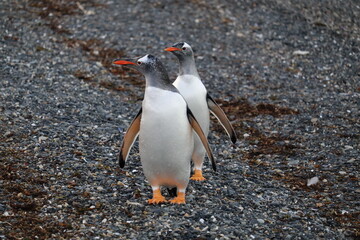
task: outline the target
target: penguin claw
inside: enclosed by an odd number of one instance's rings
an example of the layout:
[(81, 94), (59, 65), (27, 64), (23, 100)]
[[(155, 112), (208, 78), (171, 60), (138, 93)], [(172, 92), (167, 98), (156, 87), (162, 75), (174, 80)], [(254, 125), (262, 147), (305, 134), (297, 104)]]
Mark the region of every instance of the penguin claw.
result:
[(163, 197), (161, 198), (153, 198), (146, 201), (150, 204), (156, 204), (165, 203), (168, 201)]
[(185, 204), (186, 203), (185, 198), (179, 197), (177, 197), (169, 201), (171, 204)]
[(201, 176), (202, 177), (193, 176), (189, 179), (196, 181), (203, 181), (207, 179), (205, 178)]
[(207, 180), (203, 177), (202, 172), (201, 170), (197, 170), (197, 168), (194, 172), (194, 173), (190, 179), (196, 181), (202, 181)]
[(183, 204), (187, 203), (185, 201), (185, 193), (183, 192), (178, 192), (177, 197), (176, 197), (169, 201), (172, 204)]
[(167, 202), (167, 201), (164, 196), (162, 196), (160, 189), (161, 188), (156, 188), (158, 189), (153, 190), (153, 198), (146, 201), (150, 204), (156, 204), (163, 203)]

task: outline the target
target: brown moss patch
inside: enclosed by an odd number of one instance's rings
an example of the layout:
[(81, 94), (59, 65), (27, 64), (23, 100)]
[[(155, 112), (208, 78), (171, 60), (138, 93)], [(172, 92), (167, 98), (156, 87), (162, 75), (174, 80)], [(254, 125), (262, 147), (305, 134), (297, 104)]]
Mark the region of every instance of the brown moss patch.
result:
[(236, 116), (236, 119), (242, 119), (251, 117), (255, 117), (259, 115), (270, 115), (275, 117), (279, 117), (285, 115), (290, 115), (299, 114), (298, 110), (267, 103), (260, 103), (256, 105), (252, 105), (245, 99), (241, 98), (237, 98), (230, 101), (225, 101), (221, 99), (216, 99), (216, 102), (221, 105), (222, 109), (229, 115)]
[(292, 190), (297, 190), (309, 192), (314, 192), (318, 193), (327, 191), (332, 185), (333, 184), (322, 182), (323, 178), (320, 178), (318, 183), (310, 186), (307, 186), (307, 181), (315, 175), (323, 175), (319, 172), (321, 171), (316, 172), (312, 172), (307, 168), (303, 166), (299, 166), (295, 168), (289, 168), (284, 171), (285, 172), (278, 173), (274, 173), (272, 176), (273, 179), (278, 180), (284, 183), (285, 186), (290, 188)]
[(105, 47), (103, 41), (96, 39), (82, 40), (74, 38), (64, 38), (63, 42), (70, 48), (80, 48), (87, 57), (92, 61), (96, 61), (100, 62), (104, 67), (114, 74), (123, 73), (116, 70), (119, 70), (113, 67), (112, 64), (113, 60), (117, 58), (122, 57), (125, 55), (123, 51)]
[[(348, 209), (348, 206), (344, 206), (345, 203), (342, 197), (337, 197), (344, 194), (344, 198), (356, 199), (357, 195), (355, 192), (345, 192), (340, 186), (346, 183), (347, 184), (352, 182), (357, 183), (359, 178), (353, 175), (346, 176), (340, 175), (330, 169), (323, 170), (320, 165), (312, 163), (315, 168), (311, 168), (304, 166), (288, 167), (279, 173), (275, 171), (272, 175), (272, 179), (280, 181), (286, 187), (294, 191), (301, 191), (305, 193), (306, 197), (312, 198), (315, 201), (312, 207), (318, 209), (322, 216), (332, 221), (340, 227), (347, 230), (346, 235), (355, 239), (360, 238), (360, 211), (351, 212), (343, 211), (344, 209)], [(319, 182), (311, 186), (307, 186), (307, 180), (315, 176), (319, 176)]]
[[(268, 136), (255, 127), (253, 126), (251, 118), (261, 115), (270, 115), (276, 117), (280, 117), (284, 115), (291, 115), (300, 113), (299, 111), (294, 109), (283, 107), (267, 103), (260, 103), (256, 105), (251, 104), (245, 99), (241, 98), (237, 98), (229, 101), (225, 101), (221, 99), (216, 99), (216, 101), (221, 107), (233, 123), (233, 125), (238, 137), (243, 139), (256, 147), (248, 152), (244, 153), (244, 158), (250, 160), (262, 155), (275, 155), (292, 156), (297, 152), (298, 146), (290, 143), (291, 139), (288, 137), (277, 134), (272, 134)], [(221, 132), (222, 131), (221, 126), (217, 125), (214, 130)], [(249, 134), (247, 138), (242, 137), (245, 133)]]
[(253, 127), (246, 126), (242, 123), (239, 128), (244, 132), (248, 133), (250, 136), (245, 139), (253, 145), (256, 145), (256, 148), (251, 150), (243, 156), (248, 159), (252, 159), (255, 157), (262, 155), (275, 155), (292, 156), (297, 152), (298, 146), (288, 143), (290, 142), (288, 137), (281, 136), (280, 134), (272, 134), (271, 136), (267, 136), (259, 130)]
[(36, 12), (39, 16), (47, 21), (47, 26), (56, 33), (61, 34), (65, 34), (69, 35), (73, 33), (61, 25), (61, 19), (65, 16), (75, 15), (79, 15), (84, 14), (83, 10), (78, 6), (93, 7), (103, 7), (107, 5), (96, 3), (95, 1), (87, 0), (71, 1), (73, 0), (32, 0), (28, 3), (30, 7), (39, 9)]
[[(124, 57), (125, 55), (124, 51), (108, 47), (107, 48), (102, 40), (96, 39), (80, 40), (80, 39), (64, 37), (60, 41), (64, 43), (69, 47), (74, 48), (80, 48), (85, 56), (91, 61), (100, 62), (104, 68), (108, 70), (111, 73), (119, 76), (128, 83), (137, 87), (144, 87), (145, 82), (138, 72), (120, 67), (113, 66), (112, 62), (115, 59)], [(73, 33), (61, 25), (61, 19), (65, 16), (77, 15), (86, 13), (85, 9), (92, 7), (105, 7), (107, 6), (92, 0), (81, 0), (77, 1), (67, 0), (38, 0), (40, 1), (31, 0), (28, 6), (39, 10), (35, 11), (40, 17), (46, 20), (46, 25), (56, 33), (61, 35), (62, 34), (70, 35)], [(79, 79), (88, 82), (94, 82), (94, 85), (117, 91), (131, 91), (130, 96), (136, 100), (140, 99), (131, 88), (113, 82), (105, 81), (96, 82), (95, 76), (79, 70), (72, 74)], [(27, 9), (25, 9), (31, 11), (33, 10)]]
[(79, 70), (78, 70), (74, 72), (73, 75), (74, 76), (80, 80), (87, 82), (92, 82), (94, 81), (93, 77), (95, 77), (87, 72)]
[(328, 212), (327, 216), (333, 218), (346, 229), (350, 232), (350, 236), (354, 239), (359, 239), (360, 237), (360, 213), (359, 211), (350, 213), (351, 212), (347, 212), (343, 213), (339, 210), (335, 210), (333, 209), (332, 210), (326, 212)]
[[(0, 214), (0, 219), (1, 225), (0, 229), (6, 239), (48, 239), (59, 233), (62, 237), (71, 236), (65, 232), (72, 225), (61, 225), (59, 221), (52, 217), (45, 217), (40, 215), (41, 211), (45, 204), (49, 201), (51, 197), (45, 187), (49, 185), (49, 176), (45, 175), (30, 167), (27, 162), (34, 161), (34, 156), (22, 150), (18, 150), (15, 148), (1, 146), (0, 149), (0, 156), (1, 160), (0, 169), (0, 178), (3, 182), (2, 186), (2, 192), (4, 199), (3, 203), (6, 204), (6, 211), (10, 213), (9, 215)], [(0, 137), (0, 143), (5, 141), (5, 137)]]
[(105, 69), (109, 72), (114, 75), (120, 76), (123, 81), (125, 81), (122, 85), (116, 82), (104, 81), (97, 82), (95, 78), (92, 74), (79, 70), (73, 73), (74, 76), (83, 81), (89, 82), (94, 84), (111, 90), (120, 91), (129, 91), (131, 97), (137, 100), (141, 98), (130, 88), (132, 87), (126, 85), (131, 85), (137, 87), (144, 88), (145, 82), (142, 77), (137, 71), (113, 65), (113, 62), (115, 59), (124, 57), (125, 55), (124, 51), (106, 47), (103, 41), (96, 39), (83, 40), (72, 38), (64, 38), (63, 42), (70, 48), (80, 48), (85, 56), (91, 61), (100, 62)]
[(73, 229), (71, 223), (67, 223), (59, 222), (55, 220), (51, 217), (40, 217), (30, 213), (21, 215), (13, 216), (0, 216), (0, 221), (10, 226), (5, 230), (4, 234), (7, 239), (47, 239), (51, 238), (53, 234), (61, 234), (61, 237), (70, 237), (70, 235), (66, 233), (66, 229), (67, 230)]
[(98, 3), (92, 0), (79, 0), (75, 1), (71, 0), (32, 0), (29, 2), (29, 6), (32, 7), (40, 9), (38, 13), (39, 16), (46, 19), (51, 18), (58, 18), (58, 19), (64, 16), (70, 15), (83, 14), (83, 11), (79, 8), (79, 4), (83, 5), (87, 7), (105, 7), (106, 5)]
[(125, 91), (126, 89), (126, 88), (120, 85), (113, 82), (105, 81), (101, 81), (99, 85), (105, 88), (114, 90), (119, 91)]
[(68, 15), (81, 14), (81, 12), (77, 5), (76, 6), (76, 1), (62, 0), (34, 0), (29, 2), (29, 6), (32, 7), (38, 8), (40, 9), (38, 13), (39, 16), (43, 18), (50, 18), (48, 17), (59, 18)]

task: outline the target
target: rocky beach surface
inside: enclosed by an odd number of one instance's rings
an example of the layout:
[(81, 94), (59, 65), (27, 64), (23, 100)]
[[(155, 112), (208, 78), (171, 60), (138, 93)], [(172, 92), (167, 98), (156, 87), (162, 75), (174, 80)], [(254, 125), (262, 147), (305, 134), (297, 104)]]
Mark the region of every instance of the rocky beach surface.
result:
[[(360, 235), (360, 31), (360, 3), (355, 0), (344, 1), (246, 0), (241, 1), (197, 0), (178, 1), (50, 0), (1, 0), (0, 46), (0, 239), (304, 239), (359, 239)], [(217, 161), (218, 171), (213, 171), (208, 160), (204, 167), (205, 182), (190, 182), (185, 205), (147, 205), (146, 200), (151, 197), (151, 189), (142, 172), (137, 143), (133, 148), (125, 168), (120, 169), (117, 160), (121, 140), (130, 122), (140, 107), (144, 91), (144, 78), (133, 70), (112, 66), (113, 59), (153, 54), (160, 58), (168, 70), (172, 80), (177, 76), (178, 64), (173, 55), (162, 50), (179, 41), (186, 41), (195, 49), (197, 68), (207, 89), (221, 106), (233, 124), (239, 139), (234, 145), (215, 118), (212, 119), (209, 141)]]

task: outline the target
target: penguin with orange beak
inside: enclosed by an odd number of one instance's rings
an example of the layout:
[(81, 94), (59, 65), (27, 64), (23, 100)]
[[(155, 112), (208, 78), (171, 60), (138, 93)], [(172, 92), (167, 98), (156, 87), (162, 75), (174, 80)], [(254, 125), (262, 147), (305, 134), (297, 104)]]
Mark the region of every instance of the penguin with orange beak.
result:
[[(194, 53), (190, 45), (185, 42), (179, 42), (181, 43), (176, 43), (171, 47), (164, 49), (172, 53), (178, 58), (179, 64), (179, 74), (173, 84), (179, 91), (180, 93), (185, 99), (189, 107), (198, 121), (206, 137), (209, 135), (210, 115), (209, 111), (212, 112), (219, 121), (226, 131), (233, 143), (235, 143), (237, 139), (235, 132), (230, 122), (223, 111), (209, 94), (201, 80), (195, 64)], [(194, 164), (194, 173), (191, 178), (192, 180), (199, 181), (205, 180), (202, 173), (202, 168), (206, 151), (202, 144), (200, 139), (195, 135), (195, 144), (194, 151), (192, 155), (192, 160)]]
[(190, 175), (190, 167), (191, 159), (194, 149), (194, 137), (197, 136), (202, 144), (208, 156), (212, 161), (214, 170), (216, 170), (215, 162), (206, 137), (200, 125), (188, 107), (186, 101), (179, 92), (172, 84), (164, 67), (160, 60), (152, 55), (147, 55), (141, 58), (130, 60), (115, 60), (112, 64), (120, 65), (135, 69), (140, 72), (145, 76), (146, 84), (144, 98), (141, 109), (130, 125), (123, 139), (119, 156), (119, 161), (120, 167), (124, 167), (126, 161), (130, 150), (138, 135), (139, 137), (139, 148), (141, 161), (144, 173), (152, 188), (153, 194), (153, 198), (148, 200), (148, 203), (153, 204), (168, 202), (161, 193), (160, 186), (173, 187), (177, 187), (177, 196), (169, 202), (176, 204), (181, 204), (185, 203), (185, 194)]

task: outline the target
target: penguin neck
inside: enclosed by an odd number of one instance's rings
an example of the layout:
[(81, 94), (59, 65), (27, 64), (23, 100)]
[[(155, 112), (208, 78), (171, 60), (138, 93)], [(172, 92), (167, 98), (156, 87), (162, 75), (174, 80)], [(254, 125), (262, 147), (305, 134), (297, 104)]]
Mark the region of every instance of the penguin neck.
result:
[(149, 87), (153, 87), (162, 89), (170, 91), (176, 91), (176, 88), (172, 85), (168, 76), (166, 73), (161, 73), (157, 72), (157, 73), (146, 74), (145, 76), (146, 82), (146, 89)]
[(193, 56), (189, 57), (188, 57), (181, 59), (180, 58), (179, 65), (179, 75), (192, 75), (199, 76), (196, 68), (195, 61)]

